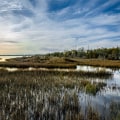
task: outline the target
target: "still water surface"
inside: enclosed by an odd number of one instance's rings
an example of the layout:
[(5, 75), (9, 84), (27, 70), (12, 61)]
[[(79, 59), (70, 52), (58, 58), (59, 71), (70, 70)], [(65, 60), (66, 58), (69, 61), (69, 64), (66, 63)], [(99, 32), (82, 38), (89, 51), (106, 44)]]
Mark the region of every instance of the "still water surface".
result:
[[(89, 104), (91, 104), (95, 109), (99, 110), (100, 113), (104, 115), (105, 113), (106, 115), (109, 113), (107, 113), (109, 109), (109, 104), (110, 106), (111, 102), (120, 102), (120, 70), (114, 70), (106, 68), (99, 67), (83, 66), (77, 66), (77, 70), (92, 71), (100, 70), (104, 70), (112, 72), (113, 76), (112, 78), (108, 78), (107, 80), (103, 79), (102, 80), (100, 79), (93, 79), (93, 81), (99, 82), (101, 81), (107, 84), (104, 88), (99, 91), (95, 96), (87, 94), (83, 92), (80, 92), (79, 94), (80, 104), (81, 102), (83, 106), (87, 106)], [(106, 109), (103, 108), (105, 107)], [(82, 107), (84, 108), (86, 107)]]
[(8, 59), (20, 57), (23, 57), (21, 56), (0, 56), (0, 62), (4, 62)]

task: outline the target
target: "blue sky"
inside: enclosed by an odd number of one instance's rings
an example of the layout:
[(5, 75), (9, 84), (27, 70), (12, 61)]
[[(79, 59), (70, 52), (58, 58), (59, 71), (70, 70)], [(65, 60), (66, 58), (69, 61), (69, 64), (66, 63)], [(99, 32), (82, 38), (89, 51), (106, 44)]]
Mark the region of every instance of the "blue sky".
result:
[(120, 46), (120, 0), (4, 0), (0, 0), (0, 54), (30, 54), (47, 53), (57, 51), (61, 51), (73, 49), (77, 49), (83, 47), (87, 49), (89, 45), (90, 49), (102, 47), (113, 47)]

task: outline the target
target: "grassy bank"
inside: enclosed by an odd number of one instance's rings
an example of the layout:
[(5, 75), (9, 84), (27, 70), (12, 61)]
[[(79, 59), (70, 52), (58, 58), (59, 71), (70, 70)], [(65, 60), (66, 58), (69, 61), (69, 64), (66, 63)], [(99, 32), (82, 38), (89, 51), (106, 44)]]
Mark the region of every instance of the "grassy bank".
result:
[[(80, 65), (96, 66), (96, 67), (107, 67), (107, 68), (120, 68), (120, 60), (103, 60), (103, 59), (79, 59), (79, 58), (73, 58), (71, 60), (74, 61), (75, 63)], [(69, 58), (70, 59), (70, 58)]]
[(35, 57), (25, 58), (25, 57), (23, 58), (16, 58), (8, 60), (5, 62), (0, 62), (0, 66), (3, 67), (12, 67), (25, 68), (32, 67), (39, 68), (37, 67), (48, 68), (76, 68), (76, 65), (87, 65), (91, 66), (104, 67), (113, 68), (117, 69), (120, 68), (120, 60), (110, 60), (94, 59), (87, 59), (73, 58), (57, 57), (48, 57), (43, 59), (38, 57), (37, 58)]
[(54, 64), (49, 63), (51, 64), (42, 63), (38, 63), (26, 62), (0, 62), (0, 67), (9, 67), (14, 68), (12, 67), (23, 68), (27, 68), (31, 67), (38, 68), (72, 68), (70, 69), (74, 68), (72, 69), (76, 68), (76, 64), (68, 64), (70, 63), (66, 64), (61, 63), (57, 64), (56, 63)]

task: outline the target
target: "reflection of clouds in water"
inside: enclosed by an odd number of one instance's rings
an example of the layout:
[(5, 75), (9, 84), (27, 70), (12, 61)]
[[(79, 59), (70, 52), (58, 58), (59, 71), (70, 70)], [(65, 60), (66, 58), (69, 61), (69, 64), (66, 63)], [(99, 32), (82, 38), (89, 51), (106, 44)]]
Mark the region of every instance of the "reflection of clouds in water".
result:
[(0, 62), (4, 62), (8, 59), (15, 58), (24, 57), (22, 56), (14, 56), (10, 55), (12, 56), (0, 56)]
[[(85, 107), (88, 107), (86, 106), (92, 105), (92, 107), (96, 110), (97, 109), (99, 113), (100, 111), (101, 116), (102, 114), (105, 115), (103, 114), (108, 114), (109, 110), (109, 107), (112, 102), (119, 102), (120, 98), (120, 95), (118, 96), (115, 95), (117, 94), (110, 94), (112, 93), (111, 91), (109, 95), (108, 92), (102, 91), (100, 94), (100, 92), (95, 96), (94, 96), (80, 92), (79, 95), (79, 100), (81, 104), (82, 110), (85, 111)], [(118, 92), (120, 93), (120, 91)]]
[(92, 81), (101, 82), (105, 82), (106, 80), (107, 86), (107, 87), (111, 86), (120, 87), (120, 70), (114, 71), (113, 70), (109, 68), (97, 67), (89, 66), (85, 66), (77, 65), (76, 70), (79, 71), (79, 70), (86, 71), (93, 71), (91, 72), (99, 71), (103, 71), (101, 70), (111, 72), (113, 73), (113, 77), (112, 77), (107, 80), (103, 79), (105, 80), (98, 79), (94, 79), (96, 80), (93, 79)]
[(117, 72), (115, 72), (114, 77), (115, 82), (119, 85), (120, 88), (120, 74), (117, 70)]
[(108, 86), (113, 86), (120, 87), (120, 75), (119, 71), (115, 71), (114, 73), (113, 71), (113, 78), (112, 79), (108, 79), (107, 82)]
[(94, 78), (91, 80), (90, 78), (90, 80), (93, 84), (94, 82), (97, 83), (106, 83), (107, 85), (107, 78), (105, 79)]
[(101, 95), (107, 96), (111, 96), (111, 99), (114, 95), (114, 97), (118, 96), (116, 97), (120, 97), (120, 89), (117, 89), (119, 88), (114, 89), (111, 87), (106, 87), (98, 93)]
[[(105, 91), (107, 92), (104, 91), (100, 92), (95, 96), (83, 93), (80, 92), (79, 95), (80, 102), (84, 101), (83, 102), (84, 105), (86, 101), (88, 104), (88, 100), (90, 103), (95, 103), (92, 105), (98, 104), (99, 105), (103, 105), (109, 103), (114, 100), (115, 101), (119, 101), (120, 99), (120, 94), (117, 96), (116, 97), (116, 92), (114, 91), (115, 92)], [(120, 92), (119, 90), (118, 93), (120, 93)]]
[(6, 68), (7, 71), (13, 72), (18, 70), (18, 68)]
[(120, 79), (120, 72), (119, 71), (115, 71), (117, 72), (114, 72), (114, 79)]
[(0, 58), (0, 62), (5, 62), (7, 60), (4, 58)]
[(96, 69), (90, 66), (83, 66), (77, 65), (76, 70), (89, 71), (95, 71)]
[(105, 71), (112, 72), (112, 69), (100, 67), (87, 66), (78, 65), (76, 66), (76, 70), (80, 71), (78, 70), (87, 71), (93, 71), (91, 72), (98, 71)]
[[(106, 80), (104, 79), (92, 79), (93, 83), (94, 81), (97, 82), (103, 82), (107, 83), (107, 86), (100, 90), (96, 95), (97, 96), (94, 96), (83, 93), (80, 92), (80, 96), (79, 94), (80, 98), (78, 99), (80, 99), (80, 103), (82, 103), (82, 106), (83, 108), (89, 104), (91, 104), (96, 110), (96, 106), (98, 108), (100, 109), (98, 109), (102, 116), (102, 114), (105, 114), (105, 111), (107, 114), (109, 110), (109, 106), (113, 101), (115, 102), (119, 102), (120, 98), (120, 72), (118, 71), (113, 71), (112, 69), (99, 67), (83, 66), (77, 66), (76, 70), (77, 68), (77, 70), (90, 71), (94, 71), (103, 70), (108, 71), (113, 73), (113, 77), (110, 78)], [(104, 109), (106, 106), (106, 111)]]
[(14, 68), (4, 67), (0, 67), (1, 70), (6, 70), (10, 72), (13, 72), (19, 70), (18, 68)]

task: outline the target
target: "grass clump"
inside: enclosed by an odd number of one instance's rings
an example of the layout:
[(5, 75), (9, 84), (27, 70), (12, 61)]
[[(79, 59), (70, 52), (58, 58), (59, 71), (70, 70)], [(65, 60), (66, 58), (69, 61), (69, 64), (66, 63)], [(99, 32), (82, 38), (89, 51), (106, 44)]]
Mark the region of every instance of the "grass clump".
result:
[(98, 91), (96, 86), (92, 84), (87, 84), (85, 88), (86, 93), (90, 93), (91, 94), (96, 95), (97, 91)]
[(87, 120), (100, 120), (100, 116), (99, 116), (98, 112), (97, 112), (90, 106), (88, 107)]
[(97, 92), (105, 86), (106, 86), (106, 83), (100, 82), (95, 82), (91, 83), (90, 81), (86, 80), (81, 80), (80, 85), (81, 89), (85, 90), (85, 92), (91, 94), (96, 95)]

